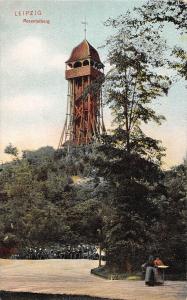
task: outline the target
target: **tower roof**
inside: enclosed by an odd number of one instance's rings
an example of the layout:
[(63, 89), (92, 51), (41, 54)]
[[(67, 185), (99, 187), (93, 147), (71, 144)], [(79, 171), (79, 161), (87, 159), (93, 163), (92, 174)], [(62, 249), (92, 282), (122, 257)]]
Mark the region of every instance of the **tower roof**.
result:
[(70, 57), (66, 62), (66, 63), (73, 62), (79, 60), (88, 59), (86, 58), (91, 58), (95, 61), (101, 63), (99, 55), (96, 49), (85, 39), (79, 45), (74, 48), (73, 49), (71, 53)]

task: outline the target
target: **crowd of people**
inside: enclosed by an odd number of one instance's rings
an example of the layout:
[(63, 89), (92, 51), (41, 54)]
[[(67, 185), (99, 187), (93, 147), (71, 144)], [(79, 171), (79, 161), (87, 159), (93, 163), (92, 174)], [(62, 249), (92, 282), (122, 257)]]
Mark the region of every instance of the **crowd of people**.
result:
[[(12, 259), (34, 259), (38, 260), (43, 259), (91, 259), (95, 260), (99, 259), (99, 248), (93, 245), (81, 245), (75, 246), (65, 245), (63, 246), (54, 248), (54, 247), (47, 248), (39, 247), (30, 247), (24, 248), (19, 250), (16, 254), (12, 255)], [(105, 256), (102, 252), (101, 259), (105, 261)]]

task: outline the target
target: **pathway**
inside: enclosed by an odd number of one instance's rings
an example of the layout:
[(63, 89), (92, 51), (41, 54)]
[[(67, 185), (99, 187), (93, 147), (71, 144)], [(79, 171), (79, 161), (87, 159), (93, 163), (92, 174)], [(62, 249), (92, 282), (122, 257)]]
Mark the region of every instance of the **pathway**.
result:
[(22, 291), (42, 293), (87, 295), (101, 297), (130, 300), (185, 300), (185, 282), (177, 281), (166, 281), (164, 286), (146, 287), (143, 281), (106, 280), (90, 274), (90, 269), (95, 267), (98, 265), (98, 261), (86, 260), (59, 260), (18, 260), (0, 259), (0, 290), (9, 291)]

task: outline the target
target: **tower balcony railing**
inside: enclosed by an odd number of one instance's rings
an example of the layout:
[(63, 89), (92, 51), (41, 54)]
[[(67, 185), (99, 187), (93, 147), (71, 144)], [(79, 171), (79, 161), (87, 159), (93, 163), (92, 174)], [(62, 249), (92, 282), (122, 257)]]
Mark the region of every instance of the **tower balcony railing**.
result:
[(85, 66), (83, 66), (75, 68), (70, 69), (65, 71), (65, 75), (66, 79), (71, 79), (84, 76), (91, 76), (95, 78), (96, 77), (101, 76), (102, 72), (89, 65)]

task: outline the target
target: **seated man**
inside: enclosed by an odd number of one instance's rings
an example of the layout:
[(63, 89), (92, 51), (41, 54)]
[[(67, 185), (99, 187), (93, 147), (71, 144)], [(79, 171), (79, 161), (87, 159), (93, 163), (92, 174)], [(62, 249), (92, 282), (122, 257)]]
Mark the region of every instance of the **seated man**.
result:
[(154, 265), (157, 266), (164, 265), (164, 264), (160, 258), (159, 257), (156, 257), (155, 261), (154, 259)]
[(149, 286), (154, 286), (155, 284), (160, 285), (158, 284), (163, 284), (163, 279), (162, 281), (161, 275), (158, 270), (156, 263), (155, 265), (155, 260), (153, 256), (151, 255), (146, 263), (142, 265), (142, 268), (146, 270), (145, 273), (145, 284)]
[(163, 284), (162, 272), (159, 268), (159, 266), (163, 266), (164, 264), (162, 260), (158, 257), (156, 257), (156, 259), (154, 261), (155, 269), (155, 273), (156, 283), (159, 284)]

